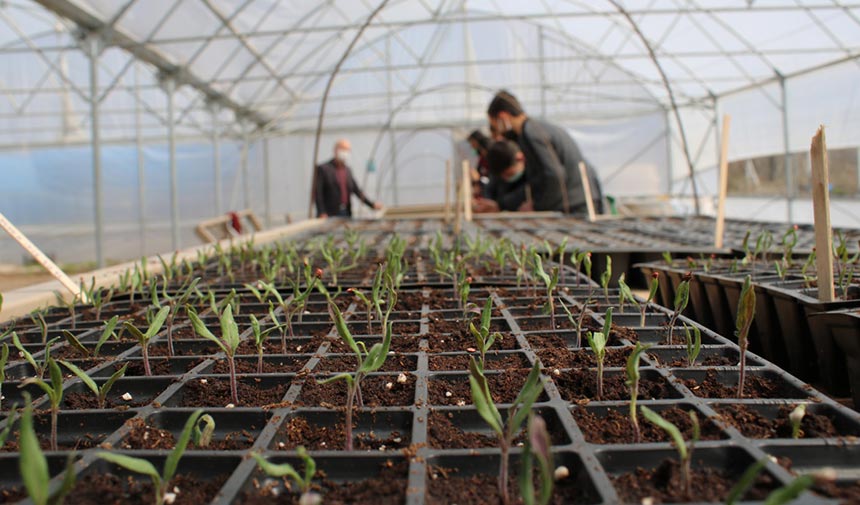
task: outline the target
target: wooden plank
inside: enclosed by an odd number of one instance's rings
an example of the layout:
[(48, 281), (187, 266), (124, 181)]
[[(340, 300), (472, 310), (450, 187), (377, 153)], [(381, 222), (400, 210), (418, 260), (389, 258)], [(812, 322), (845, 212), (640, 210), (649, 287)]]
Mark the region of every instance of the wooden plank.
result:
[(471, 169), (468, 160), (463, 160), (462, 164), (463, 178), (463, 185), (464, 218), (466, 222), (472, 222), (472, 186)]
[(722, 248), (724, 243), (725, 221), (725, 203), (727, 191), (728, 169), (728, 147), (731, 119), (731, 115), (725, 114), (723, 120), (721, 138), (720, 161), (719, 159), (720, 171), (719, 176), (718, 199), (714, 243), (715, 248)]
[(454, 209), (455, 209), (454, 224), (454, 232), (457, 236), (462, 232), (463, 199), (462, 182), (463, 181), (462, 177), (453, 177), (456, 182)]
[(445, 182), (444, 217), (444, 222), (449, 224), (451, 217), (450, 207), (451, 187), (451, 180), (452, 176), (451, 169), (451, 160), (447, 159), (445, 165)]
[(592, 222), (595, 221), (595, 217), (596, 215), (593, 203), (591, 189), (586, 166), (584, 162), (580, 161), (579, 164), (579, 170), (583, 189), (585, 196), (586, 205), (588, 214), (588, 220)]
[(822, 124), (812, 139), (810, 151), (812, 182), (812, 192), (814, 211), (814, 226), (816, 249), (816, 261), (818, 290), (819, 300), (823, 302), (832, 302), (835, 298), (833, 272), (832, 241), (832, 233), (830, 213), (829, 184), (829, 170), (824, 127)]
[(80, 287), (73, 282), (60, 268), (31, 241), (10, 221), (6, 218), (4, 214), (0, 213), (0, 227), (27, 252), (58, 281), (64, 287), (75, 296), (80, 296), (83, 303), (89, 303), (85, 296), (81, 291)]

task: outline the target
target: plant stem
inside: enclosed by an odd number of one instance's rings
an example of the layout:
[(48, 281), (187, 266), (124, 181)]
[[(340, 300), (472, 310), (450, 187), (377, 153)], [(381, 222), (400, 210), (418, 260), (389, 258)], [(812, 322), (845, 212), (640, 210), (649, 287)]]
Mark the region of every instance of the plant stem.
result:
[(688, 453), (688, 456), (681, 461), (681, 475), (682, 485), (684, 489), (685, 496), (689, 499), (691, 496), (691, 453)]
[(50, 443), (52, 451), (58, 451), (58, 437), (57, 433), (58, 417), (58, 406), (53, 406), (51, 410), (51, 438)]
[(669, 326), (668, 341), (668, 345), (673, 345), (673, 338), (674, 328), (677, 318), (679, 314), (678, 312), (673, 312), (672, 316), (670, 319)]
[(600, 401), (603, 396), (603, 360), (598, 359), (597, 366), (598, 370), (597, 372), (598, 376), (597, 387), (597, 400)]
[(348, 387), (345, 417), (346, 451), (353, 451), (353, 432), (352, 430), (353, 426), (352, 419), (354, 398), (357, 390), (358, 384), (354, 384), (353, 386)]
[(738, 392), (737, 394), (738, 398), (742, 398), (745, 378), (745, 348), (740, 348), (741, 354), (739, 373)]
[(555, 314), (554, 305), (554, 298), (552, 292), (550, 292), (549, 295), (549, 304), (551, 320), (551, 327), (554, 331), (556, 328)]
[(510, 499), (508, 489), (508, 476), (509, 454), (509, 445), (503, 436), (500, 442), (501, 455), (498, 486), (500, 495), (502, 499), (502, 503), (506, 505), (510, 503)]
[(263, 373), (263, 349), (261, 346), (258, 350), (257, 371), (258, 375)]
[(235, 365), (235, 361), (233, 356), (228, 356), (229, 364), (230, 377), (231, 395), (231, 400), (235, 407), (239, 404), (238, 398), (237, 385)]
[(642, 304), (641, 308), (640, 327), (644, 327), (645, 325), (646, 315), (646, 311), (648, 302), (646, 300), (646, 302)]
[(148, 341), (141, 345), (142, 350), (142, 354), (144, 366), (144, 371), (146, 376), (152, 376), (149, 360), (148, 346), (149, 342)]
[(172, 308), (169, 314), (167, 322), (167, 337), (168, 357), (174, 357), (173, 332), (174, 311)]

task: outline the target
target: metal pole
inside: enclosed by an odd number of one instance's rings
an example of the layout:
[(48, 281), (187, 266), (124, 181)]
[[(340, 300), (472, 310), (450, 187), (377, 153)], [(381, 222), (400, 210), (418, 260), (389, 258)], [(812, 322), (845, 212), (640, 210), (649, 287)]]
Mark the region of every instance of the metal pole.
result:
[(181, 247), (179, 207), (178, 198), (178, 187), (176, 161), (176, 152), (174, 124), (175, 119), (174, 102), (174, 96), (176, 85), (176, 81), (174, 77), (165, 77), (162, 81), (167, 100), (167, 129), (169, 152), (170, 197), (171, 201), (171, 218), (172, 246), (173, 250), (177, 250)]
[(671, 117), (668, 108), (665, 111), (666, 152), (667, 174), (667, 195), (671, 196), (673, 189), (673, 162), (672, 139)]
[(141, 256), (146, 256), (146, 229), (145, 194), (145, 159), (143, 145), (140, 99), (139, 88), (139, 67), (135, 62), (134, 73), (135, 118), (136, 143), (138, 186), (139, 235), (140, 246), (140, 252)]
[(243, 192), (243, 209), (250, 209), (250, 187), (248, 163), (249, 139), (247, 131), (247, 126), (243, 124), (242, 128), (243, 134), (241, 153), (240, 161), (241, 165), (242, 184)]
[(538, 52), (539, 66), (540, 88), (540, 95), (541, 115), (542, 119), (546, 117), (546, 79), (544, 61), (544, 36), (543, 25), (538, 25)]
[[(397, 164), (397, 157), (394, 133), (390, 127), (388, 130), (390, 153), (391, 177), (393, 197), (393, 203), (395, 206), (399, 205), (399, 194), (397, 173), (399, 168)], [(392, 91), (392, 72), (386, 72), (387, 94), (387, 101), (389, 116), (393, 110)], [(391, 65), (391, 53), (390, 49), (391, 41), (391, 37), (386, 37), (386, 65)]]
[(790, 225), (794, 222), (793, 215), (794, 177), (790, 151), (788, 122), (787, 99), (787, 93), (784, 76), (778, 74), (781, 93), (781, 104), (782, 122), (784, 146), (784, 161), (786, 185), (786, 194), (787, 220)]
[(93, 185), (95, 232), (96, 264), (100, 268), (105, 267), (103, 244), (103, 205), (102, 184), (101, 145), (99, 115), (98, 70), (98, 62), (101, 50), (101, 41), (92, 35), (84, 41), (89, 59), (90, 94), (91, 132), (91, 145), (93, 169)]
[(213, 152), (214, 176), (215, 215), (219, 215), (224, 212), (222, 200), (223, 196), (222, 179), (222, 173), (220, 153), (220, 138), (218, 126), (218, 117), (220, 108), (216, 103), (211, 103), (209, 108), (212, 116), (212, 123), (211, 140)]
[(272, 225), (272, 216), (270, 188), (271, 179), (269, 157), (269, 139), (264, 137), (262, 146), (263, 152), (264, 186), (265, 222), (266, 226), (269, 229)]
[(713, 119), (712, 123), (714, 132), (715, 152), (715, 169), (717, 176), (717, 200), (719, 197), (720, 188), (719, 186), (721, 155), (722, 155), (721, 146), (722, 142), (721, 137), (721, 129), (718, 120), (719, 116), (718, 111), (718, 98), (714, 95), (711, 96), (713, 101), (712, 106)]

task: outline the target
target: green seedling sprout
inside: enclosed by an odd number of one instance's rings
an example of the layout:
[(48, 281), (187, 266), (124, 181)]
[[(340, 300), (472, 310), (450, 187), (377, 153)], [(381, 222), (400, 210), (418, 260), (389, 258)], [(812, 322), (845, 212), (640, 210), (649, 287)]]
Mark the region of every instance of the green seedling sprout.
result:
[(813, 248), (810, 254), (805, 262), (801, 268), (801, 275), (804, 281), (806, 288), (810, 288), (812, 282), (815, 278), (815, 276), (809, 273), (811, 268), (814, 273), (816, 258), (816, 250), (817, 249)]
[(588, 343), (595, 355), (597, 363), (597, 400), (600, 401), (603, 396), (603, 367), (605, 355), (605, 348), (607, 341), (605, 334), (602, 332), (586, 332), (586, 338)]
[(45, 382), (43, 379), (35, 377), (24, 380), (21, 386), (33, 384), (37, 386), (47, 394), (51, 407), (51, 424), (50, 447), (52, 451), (58, 450), (57, 433), (58, 415), (63, 396), (63, 376), (58, 364), (54, 359), (49, 357), (47, 360), (47, 365), (50, 377), (50, 384)]
[(652, 273), (649, 288), (649, 293), (645, 302), (639, 305), (640, 311), (640, 327), (644, 327), (646, 320), (646, 312), (649, 304), (653, 303), (655, 299), (659, 286), (659, 273), (655, 271)]
[(231, 400), (234, 406), (239, 405), (238, 396), (238, 388), (236, 376), (235, 355), (237, 349), (241, 342), (239, 336), (238, 326), (233, 316), (232, 308), (228, 303), (225, 307), (219, 318), (221, 331), (220, 338), (215, 336), (206, 326), (193, 309), (189, 308), (187, 310), (188, 316), (197, 335), (215, 343), (225, 354), (228, 360), (231, 392)]
[(674, 301), (673, 312), (670, 318), (669, 325), (668, 344), (673, 346), (674, 336), (674, 328), (678, 318), (688, 305), (689, 297), (690, 283), (692, 279), (692, 272), (687, 272), (683, 277), (676, 290)]
[[(519, 481), (520, 494), (524, 505), (545, 505), (549, 504), (552, 494), (554, 482), (554, 464), (551, 450), (551, 441), (546, 424), (541, 416), (530, 413), (527, 426), (527, 436), (524, 444)], [(538, 472), (539, 492), (535, 492), (533, 473), (534, 462), (537, 462)]]
[(6, 425), (4, 429), (0, 433), (0, 448), (2, 448), (6, 443), (11, 433), (12, 428), (15, 423), (16, 419), (17, 411), (17, 403), (13, 404), (13, 405), (9, 415), (6, 421)]
[(265, 330), (261, 330), (261, 326), (259, 321), (254, 314), (250, 314), (250, 321), (254, 342), (258, 357), (257, 362), (257, 374), (263, 374), (263, 366), (264, 344), (266, 339), (271, 332), (280, 330), (280, 326), (277, 322), (277, 320), (273, 320), (273, 326)]
[(153, 485), (155, 497), (154, 505), (163, 505), (171, 483), (176, 473), (179, 463), (187, 448), (191, 439), (193, 430), (198, 420), (203, 413), (202, 409), (195, 411), (188, 419), (174, 448), (166, 458), (161, 474), (150, 461), (122, 454), (102, 451), (97, 453), (96, 456), (121, 467), (129, 471), (149, 477)]
[(378, 264), (369, 296), (364, 294), (362, 291), (356, 288), (350, 288), (346, 291), (353, 293), (364, 305), (366, 309), (367, 333), (372, 335), (372, 317), (374, 309), (381, 320), (382, 314), (381, 306), (382, 302), (381, 295), (384, 269), (382, 264)]
[(90, 352), (77, 338), (74, 334), (67, 330), (63, 330), (62, 333), (69, 346), (75, 350), (83, 358), (90, 358)]
[(93, 357), (97, 358), (103, 345), (113, 336), (115, 336), (115, 329), (117, 325), (119, 320), (119, 316), (115, 314), (111, 319), (107, 321), (100, 337), (96, 345), (93, 350), (92, 355)]
[[(828, 475), (828, 468), (816, 474), (806, 474), (798, 476), (787, 485), (772, 491), (763, 501), (763, 505), (785, 505), (792, 502), (815, 484), (816, 480), (833, 481), (832, 475)], [(768, 458), (763, 458), (753, 464), (746, 470), (737, 483), (731, 490), (726, 501), (726, 505), (736, 505), (743, 496), (754, 484), (759, 475), (766, 465)]]
[(292, 465), (286, 463), (282, 464), (275, 464), (268, 461), (258, 453), (251, 453), (251, 455), (256, 461), (259, 467), (264, 473), (270, 477), (279, 478), (287, 478), (295, 482), (301, 494), (298, 503), (301, 505), (322, 505), (322, 497), (318, 494), (312, 491), (311, 485), (316, 472), (316, 464), (312, 457), (309, 455), (304, 447), (300, 446), (296, 451), (297, 456), (302, 459), (304, 466), (304, 475), (300, 474)]
[(44, 315), (41, 311), (37, 311), (33, 313), (36, 314), (30, 316), (31, 320), (39, 327), (41, 336), (41, 341), (44, 345), (47, 341), (48, 331), (47, 323), (45, 319)]
[(19, 441), (19, 469), (22, 481), (30, 499), (36, 505), (61, 505), (65, 497), (75, 485), (76, 477), (74, 466), (74, 452), (68, 456), (63, 480), (59, 487), (51, 494), (50, 489), (50, 482), (51, 478), (46, 457), (42, 451), (33, 424), (33, 414), (31, 401), (29, 393), (23, 393), (25, 400), (25, 408), (20, 420)]
[(670, 267), (673, 265), (673, 259), (671, 253), (668, 251), (664, 251), (662, 254), (662, 258), (665, 264)]
[(556, 265), (549, 275), (545, 272), (540, 254), (535, 252), (533, 256), (533, 260), (535, 268), (535, 273), (542, 281), (546, 289), (547, 302), (544, 306), (544, 312), (550, 314), (552, 330), (556, 328), (555, 319), (555, 290), (559, 280), (559, 269)]
[(163, 305), (169, 307), (170, 311), (166, 320), (166, 329), (168, 356), (174, 357), (173, 333), (174, 321), (179, 312), (180, 308), (184, 307), (195, 292), (197, 285), (201, 279), (197, 276), (188, 285), (185, 281), (173, 296), (168, 293), (168, 285), (167, 278), (163, 284), (161, 299), (165, 300), (163, 304), (159, 301), (159, 296), (157, 290), (157, 283), (153, 283), (152, 288), (152, 304), (159, 308)]
[(796, 440), (802, 436), (801, 427), (802, 421), (806, 413), (806, 404), (800, 404), (795, 407), (789, 415), (789, 420), (791, 427), (791, 437)]
[(195, 423), (191, 433), (191, 442), (197, 449), (204, 449), (210, 446), (216, 427), (215, 420), (210, 414), (203, 414)]
[(507, 484), (508, 476), (509, 452), (514, 440), (520, 432), (531, 410), (532, 406), (542, 392), (542, 381), (540, 375), (540, 360), (536, 361), (531, 370), (523, 387), (507, 411), (507, 419), (504, 421), (492, 398), (487, 380), (474, 358), (470, 357), (470, 373), (469, 380), (473, 402), (478, 413), (497, 435), (501, 452), (498, 486), (503, 504), (510, 504), (510, 498)]
[(736, 333), (740, 354), (740, 362), (738, 388), (738, 398), (743, 398), (743, 392), (746, 368), (745, 367), (749, 331), (755, 315), (756, 296), (755, 291), (751, 283), (751, 277), (747, 274), (741, 291), (736, 322)]
[(481, 314), (480, 329), (476, 328), (473, 321), (469, 323), (469, 330), (475, 339), (480, 356), (479, 367), (481, 371), (485, 370), (486, 358), (486, 353), (492, 346), (496, 339), (502, 339), (500, 332), (490, 332), (491, 317), (493, 302), (492, 297), (488, 297)]
[(689, 367), (694, 367), (701, 350), (701, 331), (696, 325), (690, 326), (684, 323), (685, 337), (687, 362)]
[(619, 288), (619, 313), (623, 313), (625, 302), (628, 301), (639, 309), (641, 309), (640, 305), (629, 286), (626, 283), (626, 274), (622, 273), (619, 278), (618, 282)]
[(472, 308), (469, 303), (468, 300), (471, 289), (471, 283), (473, 280), (471, 276), (466, 276), (463, 270), (462, 275), (458, 276), (460, 280), (459, 284), (457, 287), (458, 299), (461, 310), (463, 311), (462, 316), (463, 320), (466, 320)]
[(100, 320), (101, 318), (101, 313), (105, 305), (110, 302), (114, 293), (113, 288), (111, 288), (106, 291), (96, 287), (95, 284), (95, 277), (92, 277), (91, 283), (88, 288), (81, 279), (80, 286), (82, 295), (82, 299), (87, 300), (94, 310), (95, 319)]
[(640, 375), (639, 365), (641, 354), (652, 346), (644, 345), (637, 341), (636, 345), (628, 357), (626, 365), (626, 372), (627, 376), (626, 383), (630, 392), (629, 416), (634, 433), (634, 439), (637, 444), (641, 441), (641, 435), (636, 406), (637, 404)]
[(0, 348), (0, 406), (2, 406), (2, 385), (6, 378), (6, 367), (10, 354), (9, 345), (5, 343)]
[(120, 369), (113, 373), (109, 379), (100, 387), (96, 383), (88, 374), (75, 365), (66, 361), (61, 361), (58, 362), (64, 366), (81, 380), (87, 388), (91, 390), (96, 396), (99, 409), (105, 409), (107, 396), (116, 382), (125, 375), (128, 364), (124, 364)]
[(606, 304), (609, 304), (609, 285), (612, 274), (612, 263), (611, 256), (607, 255), (606, 258), (606, 267), (600, 278), (600, 283), (603, 290)]
[(152, 319), (149, 326), (145, 332), (141, 332), (131, 321), (124, 321), (124, 328), (132, 334), (138, 342), (141, 348), (141, 353), (143, 360), (145, 376), (152, 376), (149, 360), (149, 354), (148, 349), (150, 341), (156, 336), (161, 329), (168, 315), (170, 308), (166, 306), (160, 309)]
[(330, 311), (333, 316), (336, 329), (341, 338), (355, 355), (357, 359), (357, 368), (355, 372), (347, 373), (341, 373), (317, 382), (323, 384), (340, 380), (344, 380), (347, 384), (346, 423), (346, 450), (353, 450), (352, 422), (353, 406), (357, 397), (360, 405), (360, 383), (367, 374), (379, 370), (386, 360), (391, 343), (392, 325), (388, 320), (392, 309), (396, 302), (396, 293), (391, 290), (389, 302), (383, 321), (384, 335), (382, 343), (376, 343), (368, 351), (363, 342), (354, 340), (340, 310), (329, 296)]
[(76, 305), (79, 299), (80, 295), (75, 295), (69, 300), (67, 300), (65, 295), (58, 291), (54, 291), (55, 298), (58, 306), (64, 307), (68, 310), (70, 318), (71, 329), (76, 329), (77, 318), (76, 315)]
[(781, 262), (777, 262), (782, 265), (780, 269), (781, 271), (780, 278), (784, 280), (785, 272), (793, 267), (793, 251), (798, 241), (797, 229), (798, 229), (797, 225), (794, 225), (783, 235), (781, 244), (783, 249), (783, 256)]
[(56, 337), (46, 342), (43, 357), (42, 363), (37, 362), (33, 355), (22, 345), (16, 331), (12, 331), (11, 338), (14, 346), (29, 364), (33, 367), (35, 376), (42, 379), (47, 369), (47, 358), (50, 357), (50, 348), (60, 337)]
[(693, 432), (691, 440), (687, 444), (685, 441), (680, 430), (672, 423), (666, 420), (658, 414), (645, 406), (641, 406), (640, 411), (647, 420), (665, 431), (669, 435), (673, 442), (678, 453), (681, 465), (681, 481), (686, 497), (690, 499), (691, 493), (691, 465), (693, 452), (696, 444), (700, 438), (700, 427), (697, 415), (693, 410), (689, 412)]

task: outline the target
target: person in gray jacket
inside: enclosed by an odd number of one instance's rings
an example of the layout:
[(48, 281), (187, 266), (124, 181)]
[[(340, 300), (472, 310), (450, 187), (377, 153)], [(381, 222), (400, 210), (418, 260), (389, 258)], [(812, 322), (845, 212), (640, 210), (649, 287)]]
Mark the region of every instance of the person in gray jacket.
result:
[(502, 90), (495, 95), (488, 107), (487, 113), (491, 129), (518, 143), (525, 157), (526, 177), (531, 188), (533, 211), (560, 211), (571, 214), (585, 215), (587, 211), (584, 191), (580, 176), (579, 163), (585, 162), (595, 212), (602, 212), (602, 192), (599, 180), (593, 167), (584, 158), (575, 142), (565, 130), (548, 122), (527, 116), (519, 101), (509, 92)]

